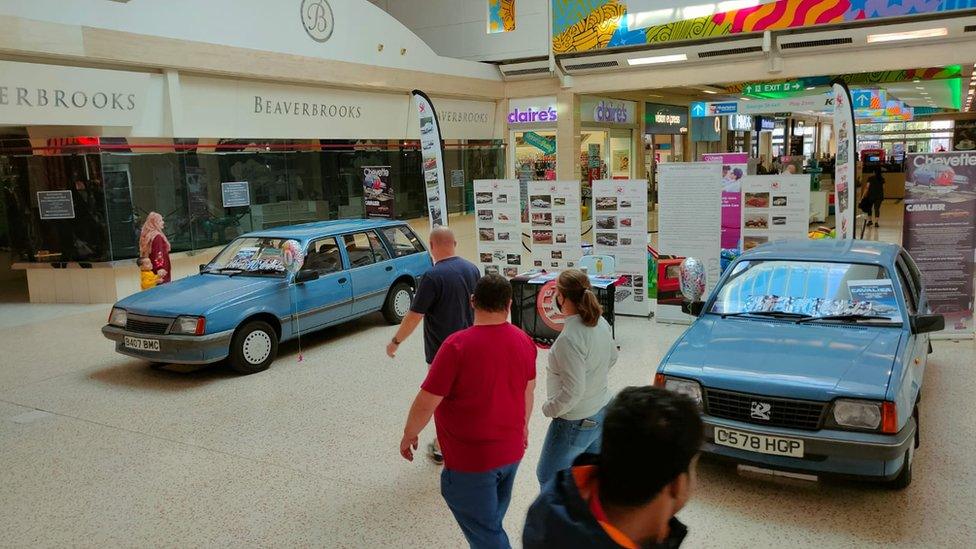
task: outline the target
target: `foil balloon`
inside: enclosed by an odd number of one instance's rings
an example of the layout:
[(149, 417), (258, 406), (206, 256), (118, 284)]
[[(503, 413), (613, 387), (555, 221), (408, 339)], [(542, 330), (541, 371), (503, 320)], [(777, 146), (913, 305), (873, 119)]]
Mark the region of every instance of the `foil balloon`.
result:
[(288, 240), (282, 244), (282, 252), (283, 256), (282, 261), (286, 269), (291, 272), (296, 273), (301, 270), (304, 260), (304, 255), (300, 243), (294, 240)]
[(690, 257), (684, 259), (680, 265), (680, 289), (683, 296), (690, 302), (697, 302), (705, 292), (706, 279), (705, 268), (702, 262), (694, 258)]

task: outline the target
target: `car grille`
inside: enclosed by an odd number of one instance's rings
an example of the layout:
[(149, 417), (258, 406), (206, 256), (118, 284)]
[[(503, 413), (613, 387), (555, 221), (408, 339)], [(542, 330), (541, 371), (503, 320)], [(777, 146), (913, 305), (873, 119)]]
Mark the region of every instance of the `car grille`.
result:
[(166, 333), (173, 319), (153, 319), (133, 318), (130, 316), (126, 322), (126, 330), (134, 333), (153, 334), (161, 335)]
[[(768, 397), (705, 388), (705, 403), (706, 413), (715, 417), (730, 419), (756, 424), (805, 430), (819, 430), (826, 403), (820, 402)], [(754, 402), (769, 404), (769, 420), (757, 418), (752, 415)]]

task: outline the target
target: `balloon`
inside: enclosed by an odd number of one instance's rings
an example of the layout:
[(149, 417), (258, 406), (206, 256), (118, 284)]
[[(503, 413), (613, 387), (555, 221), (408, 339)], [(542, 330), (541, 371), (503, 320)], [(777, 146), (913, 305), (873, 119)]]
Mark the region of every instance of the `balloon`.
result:
[(283, 259), (283, 263), (287, 270), (294, 273), (300, 271), (304, 261), (304, 255), (300, 242), (293, 240), (288, 240), (283, 243), (282, 247)]
[(680, 265), (679, 277), (681, 294), (690, 302), (697, 302), (705, 292), (706, 278), (704, 265), (698, 260), (691, 257), (684, 259)]

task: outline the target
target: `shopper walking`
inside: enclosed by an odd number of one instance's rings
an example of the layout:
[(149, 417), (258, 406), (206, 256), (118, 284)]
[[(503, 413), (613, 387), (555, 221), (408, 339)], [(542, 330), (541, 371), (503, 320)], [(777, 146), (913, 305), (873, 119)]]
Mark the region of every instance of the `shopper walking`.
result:
[(862, 193), (860, 202), (865, 206), (864, 210), (871, 218), (868, 222), (868, 226), (872, 226), (879, 227), (880, 216), (880, 212), (884, 197), (884, 179), (881, 166), (877, 166), (872, 176), (868, 178), (867, 185)]
[(572, 469), (559, 472), (554, 482), (547, 484), (528, 512), (523, 533), (523, 548), (530, 549), (577, 547), (598, 548), (678, 548), (688, 530), (675, 516), (689, 500), (694, 488), (697, 457), (703, 438), (703, 426), (697, 405), (687, 397), (656, 387), (629, 387), (621, 392), (608, 406), (600, 456), (584, 454)]
[[(474, 264), (456, 255), (457, 242), (454, 234), (448, 227), (440, 226), (430, 231), (429, 246), (434, 265), (422, 278), (409, 312), (403, 320), (396, 334), (387, 346), (387, 355), (393, 359), (400, 345), (412, 334), (423, 320), (425, 356), (428, 366), (432, 364), (439, 349), (445, 340), (455, 332), (472, 326), (474, 315), (470, 300), (479, 277), (479, 270)], [(443, 456), (436, 438), (427, 446), (428, 457), (437, 464), (443, 464)]]
[(472, 299), (475, 315), (474, 325), (447, 338), (438, 352), (409, 413), (400, 446), (400, 454), (411, 462), (418, 443), (418, 436), (433, 414), (445, 461), (441, 477), (441, 492), (472, 548), (507, 548), (511, 546), (503, 527), (503, 520), (510, 502), (516, 471), (527, 447), (529, 418), (532, 411), (536, 371), (536, 347), (528, 336), (508, 322), (513, 290), (508, 280), (496, 274), (489, 274), (478, 281)]
[(159, 283), (166, 283), (171, 281), (171, 266), (169, 253), (171, 249), (170, 243), (164, 233), (165, 222), (162, 216), (156, 212), (150, 212), (142, 227), (139, 242), (140, 257), (148, 257), (152, 263), (152, 271), (160, 277)]
[(567, 316), (563, 329), (550, 350), (546, 382), (548, 397), (542, 408), (544, 415), (553, 419), (549, 426), (537, 468), (537, 479), (541, 486), (552, 479), (558, 471), (569, 468), (578, 455), (585, 453), (599, 453), (605, 407), (611, 397), (608, 387), (608, 372), (616, 362), (618, 354), (610, 326), (602, 316), (602, 309), (593, 291), (588, 276), (579, 270), (572, 269), (561, 272), (557, 280), (555, 298), (559, 308)]

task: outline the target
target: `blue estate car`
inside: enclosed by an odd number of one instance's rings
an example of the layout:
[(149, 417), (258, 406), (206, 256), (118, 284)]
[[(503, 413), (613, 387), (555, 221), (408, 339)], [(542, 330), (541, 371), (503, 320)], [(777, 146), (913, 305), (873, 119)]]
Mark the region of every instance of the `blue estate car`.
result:
[(700, 403), (706, 428), (704, 452), (758, 467), (817, 475), (837, 475), (891, 482), (897, 488), (910, 484), (912, 459), (919, 442), (918, 408), (927, 356), (931, 351), (928, 334), (944, 328), (944, 318), (930, 314), (919, 269), (901, 246), (863, 241), (803, 241), (768, 244), (745, 253), (731, 265), (706, 301), (685, 305), (686, 311), (699, 317), (671, 348), (658, 367), (654, 383), (688, 395)]
[[(272, 229), (246, 234), (229, 243), (208, 265), (201, 265), (201, 273), (133, 295), (116, 303), (102, 334), (116, 343), (116, 352), (154, 362), (205, 364), (228, 358), (234, 370), (246, 374), (267, 369), (276, 356), (278, 342), (379, 311), (392, 323), (399, 323), (408, 311), (418, 280), (431, 266), (430, 254), (415, 233), (403, 222), (376, 220), (335, 220)], [(302, 270), (294, 274), (285, 271), (282, 246), (288, 239), (297, 241), (306, 252)]]

